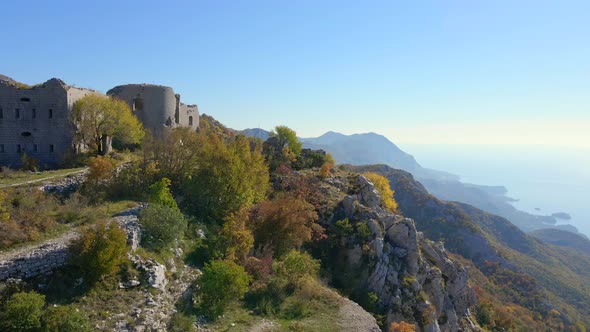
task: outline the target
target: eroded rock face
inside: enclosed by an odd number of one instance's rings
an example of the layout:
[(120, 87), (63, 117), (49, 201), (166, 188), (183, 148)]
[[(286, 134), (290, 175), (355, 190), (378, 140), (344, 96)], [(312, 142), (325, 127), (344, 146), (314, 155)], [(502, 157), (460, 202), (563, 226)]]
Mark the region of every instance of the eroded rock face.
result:
[(448, 258), (442, 243), (435, 243), (426, 239), (416, 228), (414, 220), (393, 214), (380, 207), (380, 197), (373, 184), (363, 176), (359, 176), (359, 192), (345, 197), (341, 205), (343, 215), (354, 223), (365, 223), (371, 234), (371, 238), (365, 247), (368, 251), (361, 252), (358, 243), (354, 246), (350, 245), (346, 255), (350, 269), (358, 269), (362, 260), (361, 253), (368, 256), (369, 263), (361, 267), (368, 269), (367, 290), (376, 294), (378, 299), (378, 305), (387, 311), (387, 324), (398, 320), (415, 321), (422, 331), (480, 331), (479, 327), (470, 320), (469, 308), (477, 304), (474, 292), (468, 283), (468, 274), (466, 268)]
[(364, 176), (360, 175), (359, 178), (360, 191), (359, 194), (360, 198), (360, 202), (364, 205), (368, 207), (377, 207), (381, 201), (381, 197), (379, 193), (376, 189), (371, 181)]

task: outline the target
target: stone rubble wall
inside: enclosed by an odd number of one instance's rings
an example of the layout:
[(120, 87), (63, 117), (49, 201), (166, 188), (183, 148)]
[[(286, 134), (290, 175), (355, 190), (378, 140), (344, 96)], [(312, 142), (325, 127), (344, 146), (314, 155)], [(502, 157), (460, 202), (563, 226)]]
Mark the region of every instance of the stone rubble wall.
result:
[(0, 281), (11, 278), (22, 279), (26, 279), (41, 275), (50, 274), (54, 270), (66, 264), (70, 256), (69, 246), (78, 235), (77, 233), (68, 233), (64, 237), (46, 242), (41, 245), (5, 255), (0, 254)]
[[(50, 240), (36, 246), (24, 248), (6, 253), (0, 253), (0, 282), (10, 278), (21, 279), (27, 279), (41, 275), (49, 275), (55, 270), (67, 264), (70, 257), (70, 248), (74, 240), (79, 237), (79, 233), (72, 231), (59, 238)], [(128, 235), (128, 245), (134, 250), (139, 245), (140, 239), (140, 230), (137, 216), (142, 206), (124, 211), (113, 218)]]

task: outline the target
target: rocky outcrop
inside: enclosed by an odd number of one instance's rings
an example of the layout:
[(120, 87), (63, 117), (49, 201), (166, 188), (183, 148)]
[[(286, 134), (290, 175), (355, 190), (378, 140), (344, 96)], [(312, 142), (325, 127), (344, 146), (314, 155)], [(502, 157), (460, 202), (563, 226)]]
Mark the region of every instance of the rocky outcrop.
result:
[(124, 230), (127, 234), (127, 243), (131, 248), (132, 251), (134, 251), (140, 246), (141, 240), (141, 229), (138, 218), (139, 212), (147, 205), (139, 205), (139, 206), (124, 211), (118, 214), (113, 219), (118, 223), (120, 228)]
[(144, 272), (146, 276), (146, 281), (149, 286), (160, 290), (164, 291), (168, 282), (166, 275), (167, 270), (166, 266), (155, 261), (151, 259), (146, 260), (142, 260), (139, 256), (130, 255), (130, 259), (135, 265), (136, 269)]
[[(176, 304), (180, 301), (188, 302), (192, 301), (194, 281), (202, 274), (200, 270), (182, 264), (181, 256), (177, 254), (174, 258), (168, 261), (166, 265), (161, 264), (150, 259), (145, 260), (134, 254), (129, 257), (139, 270), (143, 271), (146, 277), (143, 281), (156, 291), (145, 288), (139, 290), (139, 296), (135, 297), (136, 303), (128, 303), (128, 312), (113, 313), (111, 319), (121, 318), (114, 323), (114, 331), (121, 332), (130, 332), (167, 331), (167, 325), (171, 318), (177, 311)], [(103, 321), (98, 326), (100, 330), (112, 330), (108, 321)], [(166, 276), (166, 271), (175, 271), (175, 277), (168, 280)], [(182, 252), (175, 249), (176, 254)]]
[(358, 235), (350, 236), (342, 247), (347, 248), (343, 254), (347, 257), (348, 271), (364, 269), (366, 277), (366, 289), (376, 295), (378, 300), (377, 305), (387, 313), (387, 324), (396, 321), (414, 322), (424, 331), (479, 331), (479, 327), (471, 321), (469, 309), (477, 303), (474, 292), (468, 283), (468, 272), (465, 267), (449, 258), (442, 243), (429, 241), (416, 228), (414, 221), (387, 211), (380, 206), (380, 196), (371, 182), (363, 176), (359, 176), (355, 191), (343, 199), (335, 215), (349, 220), (358, 230), (360, 224), (365, 224), (372, 235), (358, 244)]

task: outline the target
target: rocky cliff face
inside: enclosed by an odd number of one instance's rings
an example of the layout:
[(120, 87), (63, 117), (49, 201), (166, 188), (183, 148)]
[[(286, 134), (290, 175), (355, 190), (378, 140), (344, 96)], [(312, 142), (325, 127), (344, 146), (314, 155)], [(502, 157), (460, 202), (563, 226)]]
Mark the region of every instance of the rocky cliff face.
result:
[[(386, 324), (398, 321), (414, 322), (424, 331), (480, 331), (479, 326), (471, 320), (469, 309), (477, 303), (474, 292), (468, 283), (468, 272), (465, 267), (451, 260), (445, 251), (443, 244), (430, 241), (417, 231), (413, 220), (395, 214), (382, 208), (380, 195), (371, 182), (362, 175), (350, 177), (352, 189), (344, 199), (326, 224), (326, 228), (334, 230), (336, 221), (346, 219), (357, 230), (357, 234), (350, 234), (340, 238), (337, 248), (342, 259), (339, 267), (360, 277), (366, 290), (376, 295), (378, 308), (387, 315)], [(359, 241), (358, 229), (368, 229), (371, 234)]]

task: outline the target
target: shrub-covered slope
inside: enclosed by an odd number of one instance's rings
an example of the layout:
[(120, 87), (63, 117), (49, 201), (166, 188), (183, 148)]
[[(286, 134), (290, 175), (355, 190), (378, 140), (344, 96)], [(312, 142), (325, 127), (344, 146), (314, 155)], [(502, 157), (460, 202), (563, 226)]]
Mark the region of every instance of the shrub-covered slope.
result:
[(489, 292), (498, 292), (491, 295), (501, 302), (507, 302), (527, 309), (539, 326), (550, 330), (575, 329), (577, 324), (590, 322), (590, 258), (575, 251), (546, 244), (521, 231), (507, 220), (490, 214), (465, 204), (441, 201), (429, 194), (427, 190), (408, 173), (382, 165), (371, 166), (349, 167), (349, 169), (359, 172), (373, 171), (383, 175), (389, 179), (401, 212), (406, 216), (414, 219), (418, 230), (424, 232), (425, 236), (433, 240), (442, 240), (450, 251), (472, 261), (489, 283)]

